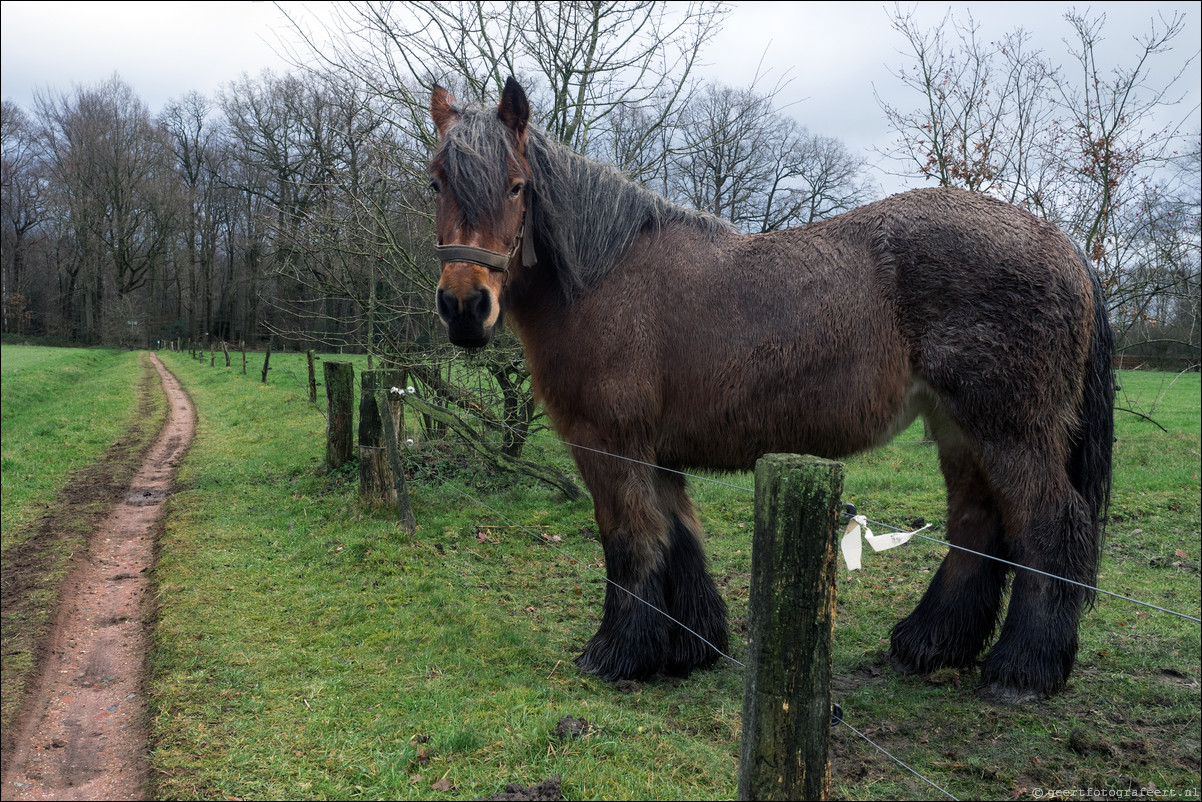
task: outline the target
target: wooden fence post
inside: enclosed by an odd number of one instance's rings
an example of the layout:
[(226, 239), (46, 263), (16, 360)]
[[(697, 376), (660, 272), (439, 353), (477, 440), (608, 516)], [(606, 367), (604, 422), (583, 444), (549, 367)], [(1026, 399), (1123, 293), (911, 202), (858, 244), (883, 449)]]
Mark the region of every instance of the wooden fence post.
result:
[(246, 350), (245, 341), (243, 338), (240, 342), (240, 345), (242, 357), (242, 375), (247, 375), (247, 367)]
[(323, 372), (327, 398), (327, 433), (326, 466), (331, 470), (337, 469), (351, 460), (353, 439), (353, 400), (354, 369), (352, 363), (341, 361), (324, 361)]
[(271, 342), (269, 339), (265, 352), (265, 357), (262, 370), (262, 383), (266, 384), (269, 367), (269, 362), (271, 354)]
[(830, 775), (828, 742), (831, 717), (830, 681), (832, 672), (831, 639), (834, 618), (837, 541), (836, 528), (843, 482), (843, 464), (808, 456), (773, 454), (758, 460), (755, 476), (755, 525), (748, 620), (750, 641), (745, 678), (742, 739), (737, 797), (741, 800), (825, 800), (829, 797)]
[[(387, 457), (384, 424), (376, 402), (375, 391), (396, 386), (404, 387), (407, 376), (404, 370), (370, 370), (360, 373), (361, 388), (358, 435), (360, 486), (360, 502), (368, 510), (380, 507), (396, 507), (398, 503), (396, 486)], [(399, 398), (391, 398), (388, 405), (389, 414), (394, 416), (393, 430), (404, 432), (403, 417), (404, 406)]]
[(315, 365), (315, 355), (313, 350), (306, 351), (308, 370), (308, 376), (309, 398), (310, 402), (315, 404), (317, 399), (316, 388)]

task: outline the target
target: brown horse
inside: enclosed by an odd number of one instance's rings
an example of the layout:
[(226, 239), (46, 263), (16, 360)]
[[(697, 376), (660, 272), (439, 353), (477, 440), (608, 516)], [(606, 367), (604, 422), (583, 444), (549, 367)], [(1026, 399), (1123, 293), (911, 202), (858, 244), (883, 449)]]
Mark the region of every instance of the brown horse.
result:
[[(454, 344), (483, 347), (505, 317), (522, 341), (534, 386), (592, 492), (609, 578), (703, 636), (711, 646), (609, 584), (600, 628), (577, 661), (580, 668), (611, 680), (684, 672), (711, 664), (727, 642), (726, 607), (708, 573), (697, 518), (682, 475), (654, 468), (748, 469), (766, 452), (799, 452), (834, 458), (882, 444), (922, 414), (936, 439), (948, 494), (947, 538), (955, 544), (1089, 584), (1095, 576), (1110, 483), (1113, 413), (1112, 340), (1099, 283), (1081, 253), (1058, 229), (1022, 210), (978, 194), (943, 188), (912, 191), (797, 229), (745, 236), (721, 221), (671, 204), (604, 165), (573, 154), (530, 125), (527, 96), (511, 77), (496, 109), (461, 109), (443, 88), (434, 89), (430, 113), (442, 140), (429, 167), (437, 202), (437, 233), (443, 269), (435, 303)], [(1062, 688), (1074, 662), (1085, 590), (1029, 571), (1017, 571), (1002, 631), (983, 662), (981, 692), (988, 698), (1013, 701), (1040, 697)], [(1008, 574), (1005, 564), (952, 549), (917, 607), (892, 630), (891, 661), (905, 674), (972, 665), (995, 631)]]

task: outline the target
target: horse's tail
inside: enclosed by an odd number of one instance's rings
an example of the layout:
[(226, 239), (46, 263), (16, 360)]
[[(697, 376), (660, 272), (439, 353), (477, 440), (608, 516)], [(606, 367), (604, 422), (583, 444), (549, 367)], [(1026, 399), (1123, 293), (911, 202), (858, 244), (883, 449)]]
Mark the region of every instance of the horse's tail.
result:
[[(1089, 274), (1093, 299), (1093, 328), (1085, 370), (1083, 398), (1078, 428), (1073, 438), (1068, 464), (1068, 474), (1073, 485), (1086, 502), (1094, 535), (1092, 546), (1093, 577), (1095, 581), (1100, 557), (1100, 551), (1110, 500), (1112, 473), (1112, 455), (1114, 439), (1114, 402), (1116, 387), (1113, 367), (1114, 343), (1100, 278), (1079, 250), (1078, 255)], [(1092, 604), (1093, 592), (1088, 598)]]

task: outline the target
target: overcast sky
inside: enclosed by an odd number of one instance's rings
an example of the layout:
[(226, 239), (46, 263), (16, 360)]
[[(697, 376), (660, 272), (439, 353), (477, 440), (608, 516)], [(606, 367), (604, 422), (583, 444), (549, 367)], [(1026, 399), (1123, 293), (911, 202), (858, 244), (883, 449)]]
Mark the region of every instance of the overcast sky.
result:
[[(0, 7), (0, 95), (30, 109), (34, 91), (68, 92), (76, 85), (93, 86), (117, 72), (155, 112), (190, 89), (210, 94), (245, 72), (253, 76), (266, 67), (285, 72), (290, 66), (272, 50), (287, 28), (276, 5), (263, 2), (5, 2)], [(839, 137), (852, 150), (874, 159), (869, 149), (886, 147), (892, 140), (872, 87), (896, 103), (912, 104), (890, 71), (906, 63), (901, 36), (891, 29), (887, 11), (895, 5), (879, 2), (738, 2), (707, 54), (703, 74), (734, 86), (747, 86), (758, 69), (766, 74), (759, 85), (766, 90), (783, 78), (789, 83), (777, 98), (813, 132)], [(1034, 45), (1060, 63), (1068, 61), (1064, 39), (1072, 33), (1062, 14), (1075, 4), (1066, 2), (909, 3), (923, 28), (936, 26), (950, 7), (960, 19), (970, 9), (987, 41), (1021, 25), (1034, 35)], [(1202, 35), (1202, 3), (1121, 2), (1077, 5), (1107, 14), (1101, 58), (1128, 65), (1138, 49), (1131, 37), (1149, 30), (1152, 20), (1182, 11), (1188, 22), (1172, 53), (1157, 59), (1167, 74), (1198, 52)], [(1195, 60), (1178, 86), (1186, 98), (1178, 109), (1188, 131), (1198, 129), (1201, 68)], [(308, 5), (320, 14), (321, 3)]]

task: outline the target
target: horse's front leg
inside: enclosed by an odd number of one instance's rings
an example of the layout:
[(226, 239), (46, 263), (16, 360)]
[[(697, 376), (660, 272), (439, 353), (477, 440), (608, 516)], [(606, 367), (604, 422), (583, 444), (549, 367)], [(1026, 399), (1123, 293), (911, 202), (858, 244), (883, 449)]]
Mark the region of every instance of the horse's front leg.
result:
[(726, 610), (709, 575), (697, 533), (699, 526), (681, 480), (652, 467), (578, 449), (577, 462), (594, 499), (595, 513), (605, 556), (608, 577), (601, 625), (576, 662), (581, 669), (608, 680), (642, 679), (658, 673), (686, 674), (693, 668), (712, 664), (718, 653), (680, 625), (694, 631), (720, 649), (726, 648)]
[(709, 667), (728, 648), (727, 608), (708, 570), (708, 562), (700, 539), (701, 529), (692, 500), (687, 495), (685, 478), (677, 474), (660, 472), (660, 505), (668, 518), (669, 532), (668, 559), (665, 569), (665, 595), (669, 613), (674, 620), (669, 624), (669, 653), (662, 670), (668, 674), (686, 675), (694, 668)]
[(664, 569), (669, 548), (668, 522), (658, 505), (654, 468), (578, 449), (575, 455), (583, 477), (593, 497), (596, 521), (604, 551), (607, 581), (601, 625), (576, 662), (581, 669), (607, 680), (642, 679), (659, 672), (666, 657), (668, 638), (667, 621), (660, 611), (665, 609)]

